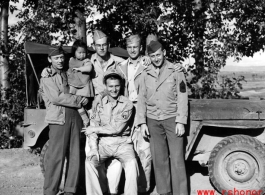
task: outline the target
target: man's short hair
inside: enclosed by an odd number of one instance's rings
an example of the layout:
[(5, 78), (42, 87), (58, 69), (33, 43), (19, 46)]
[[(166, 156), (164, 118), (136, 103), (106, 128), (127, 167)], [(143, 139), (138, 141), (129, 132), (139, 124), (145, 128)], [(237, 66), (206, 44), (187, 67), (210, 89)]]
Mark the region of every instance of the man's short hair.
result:
[(121, 85), (122, 79), (120, 76), (116, 75), (110, 75), (110, 76), (105, 78), (104, 81), (105, 86), (107, 84), (107, 80), (119, 80), (119, 81)]

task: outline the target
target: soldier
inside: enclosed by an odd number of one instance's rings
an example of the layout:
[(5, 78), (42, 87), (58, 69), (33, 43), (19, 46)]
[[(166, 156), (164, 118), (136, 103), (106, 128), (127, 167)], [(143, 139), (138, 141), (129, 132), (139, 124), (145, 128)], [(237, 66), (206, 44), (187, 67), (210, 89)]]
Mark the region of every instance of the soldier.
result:
[[(142, 57), (145, 57), (140, 54), (142, 48), (140, 35), (132, 35), (126, 39), (127, 50), (129, 55), (128, 59), (122, 62), (118, 68), (119, 71), (123, 73), (126, 81), (125, 90), (125, 94), (134, 105), (136, 108), (140, 83), (140, 78), (143, 72), (146, 67), (143, 63)], [(136, 128), (135, 125), (132, 134), (132, 139), (134, 143), (134, 148), (137, 153), (140, 160), (139, 167), (138, 189), (139, 193), (144, 193), (148, 191), (150, 187), (151, 162), (151, 158), (150, 145), (149, 140), (144, 139), (140, 131), (140, 128)]]
[(94, 32), (93, 39), (93, 43), (92, 47), (97, 52), (91, 56), (91, 61), (93, 65), (94, 69), (92, 80), (94, 86), (95, 92), (96, 96), (97, 95), (105, 89), (104, 85), (102, 81), (103, 79), (104, 72), (105, 72), (110, 69), (116, 69), (117, 65), (118, 64), (123, 61), (124, 61), (124, 59), (113, 55), (109, 52), (109, 41), (107, 35), (103, 33), (103, 32), (99, 30), (95, 30)]
[[(62, 173), (65, 158), (67, 155), (68, 159), (69, 165), (66, 171), (66, 177), (64, 189), (66, 195), (72, 195), (75, 193), (78, 181), (80, 164), (80, 152), (79, 139), (80, 133), (83, 123), (81, 118), (76, 108), (81, 108), (82, 105), (86, 105), (88, 102), (87, 98), (70, 94), (69, 93), (69, 87), (67, 83), (67, 76), (64, 67), (64, 54), (61, 48), (50, 47), (48, 60), (51, 64), (51, 72), (50, 77), (45, 78), (41, 78), (40, 90), (46, 107), (46, 113), (45, 122), (49, 124), (49, 145), (46, 156), (47, 156), (47, 163), (45, 172), (44, 187), (44, 195), (56, 195), (59, 190), (59, 185), (61, 181)], [(69, 155), (68, 151), (69, 148)]]
[[(108, 38), (102, 31), (95, 30), (93, 38), (94, 42), (93, 47), (95, 49), (96, 53), (91, 56), (91, 61), (94, 66), (94, 77), (92, 77), (92, 81), (94, 86), (96, 95), (102, 95), (95, 102), (92, 109), (93, 111), (96, 107), (98, 102), (102, 103), (101, 102), (101, 98), (105, 96), (104, 87), (102, 81), (103, 75), (106, 70), (112, 69), (116, 69), (120, 72), (126, 68), (128, 61), (113, 55), (108, 52), (109, 47)], [(122, 169), (121, 165), (117, 160), (113, 160), (108, 169), (107, 174), (108, 181), (109, 185), (109, 190), (112, 194), (116, 194), (118, 191), (118, 186)], [(138, 71), (138, 76), (140, 76), (142, 69), (150, 63), (149, 57), (143, 56), (139, 57), (140, 53), (140, 46), (136, 49), (133, 48), (131, 52), (127, 50), (129, 54), (130, 58), (134, 55), (133, 59), (137, 59), (137, 64), (141, 66)], [(146, 158), (144, 165), (147, 175), (149, 175), (147, 179), (142, 173), (143, 176), (141, 180), (144, 189), (149, 189), (150, 173), (150, 165), (151, 167), (150, 160), (151, 158), (147, 151), (144, 158)], [(141, 147), (144, 149), (149, 150), (149, 144), (147, 143)], [(128, 97), (128, 92), (125, 87), (125, 93)], [(137, 97), (137, 92), (133, 94), (132, 93), (131, 97), (136, 95)], [(123, 65), (121, 68), (119, 64), (123, 61)], [(136, 41), (139, 45), (140, 41)], [(147, 184), (145, 180), (149, 180)], [(133, 77), (135, 75), (129, 74)], [(129, 86), (133, 87), (134, 84)], [(134, 82), (133, 79), (130, 81)], [(134, 137), (137, 138), (137, 136)]]
[(185, 131), (184, 124), (187, 124), (188, 104), (188, 100), (186, 86), (186, 81), (183, 73), (174, 70), (174, 65), (165, 59), (165, 55), (166, 53), (159, 41), (152, 41), (148, 46), (147, 51), (152, 63), (143, 73), (142, 77), (137, 106), (137, 124), (139, 124), (142, 132), (144, 132), (146, 137), (150, 135), (151, 152), (153, 160), (156, 183), (157, 190), (159, 194), (168, 195), (188, 195), (187, 183), (183, 151), (183, 135)]
[[(137, 104), (139, 90), (140, 86), (141, 76), (144, 71), (149, 64), (149, 57), (141, 55), (142, 46), (141, 43), (141, 39), (139, 35), (131, 35), (126, 39), (127, 51), (129, 55), (128, 59), (120, 63), (116, 70), (122, 73), (125, 80), (125, 96), (129, 97), (129, 99), (133, 102), (135, 109)], [(150, 143), (148, 139), (144, 138), (140, 130), (141, 129), (136, 127), (138, 126), (134, 126), (132, 133), (132, 138), (134, 145), (135, 151), (137, 152), (139, 160), (140, 160), (139, 167), (138, 190), (140, 194), (146, 193), (150, 188), (151, 162), (152, 158), (151, 157), (150, 147)], [(153, 39), (157, 40), (157, 37), (153, 35), (149, 35), (147, 38), (148, 43)], [(183, 67), (178, 64), (173, 67), (177, 71), (182, 71)], [(103, 104), (97, 99), (94, 104), (97, 102)], [(104, 97), (103, 93), (100, 94)]]
[(106, 71), (103, 81), (106, 87), (107, 95), (102, 100), (102, 107), (97, 105), (96, 111), (93, 115), (91, 122), (96, 125), (87, 127), (84, 131), (87, 136), (95, 132), (99, 137), (99, 161), (95, 156), (87, 158), (86, 163), (86, 182), (90, 184), (87, 187), (87, 194), (102, 195), (102, 192), (98, 175), (99, 173), (97, 168), (110, 157), (114, 157), (121, 161), (124, 167), (126, 179), (124, 191), (125, 195), (137, 195), (137, 187), (138, 167), (133, 146), (129, 138), (132, 124), (131, 119), (133, 109), (133, 105), (129, 99), (124, 96), (120, 95), (122, 81), (122, 77), (115, 68)]
[[(95, 30), (93, 36), (93, 47), (96, 53), (91, 56), (91, 61), (93, 65), (93, 70), (91, 73), (92, 80), (95, 92), (95, 96), (98, 96), (105, 88), (103, 82), (102, 83), (104, 72), (111, 69), (116, 69), (118, 64), (125, 59), (112, 55), (109, 51), (109, 45), (108, 38), (106, 34), (99, 30)], [(110, 163), (109, 167), (107, 171), (107, 178), (103, 172), (104, 166), (102, 168), (101, 177), (102, 187), (104, 192), (108, 190), (107, 188), (106, 179), (108, 178), (108, 187), (111, 194), (117, 194), (119, 182), (122, 171), (122, 166), (120, 162), (115, 159), (106, 163), (108, 164)], [(51, 72), (49, 68), (45, 68), (42, 72), (41, 76), (45, 78), (51, 76), (50, 73)]]

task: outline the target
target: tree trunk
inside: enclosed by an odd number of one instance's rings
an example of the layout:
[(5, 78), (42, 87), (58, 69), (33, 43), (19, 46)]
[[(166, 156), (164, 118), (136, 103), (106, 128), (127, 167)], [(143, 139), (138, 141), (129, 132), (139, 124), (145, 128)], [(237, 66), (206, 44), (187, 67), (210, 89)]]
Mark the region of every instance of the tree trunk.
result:
[(1, 9), (1, 49), (0, 63), (1, 65), (1, 87), (4, 88), (9, 88), (10, 84), (9, 83), (8, 73), (9, 74), (8, 55), (7, 42), (8, 44), (8, 19), (9, 1), (7, 0), (3, 2)]
[(204, 76), (205, 72), (204, 67), (204, 32), (206, 27), (205, 18), (205, 0), (195, 0), (196, 3), (194, 7), (194, 11), (195, 15), (194, 19), (195, 19), (194, 23), (195, 27), (194, 27), (195, 47), (194, 56), (196, 68), (194, 71), (194, 75), (197, 75), (193, 78), (192, 83), (197, 83), (200, 78)]
[(79, 39), (86, 43), (87, 43), (86, 32), (86, 19), (83, 14), (84, 13), (82, 13), (78, 10), (76, 10), (75, 13), (77, 17), (75, 17), (75, 28), (77, 32), (76, 31), (75, 39)]

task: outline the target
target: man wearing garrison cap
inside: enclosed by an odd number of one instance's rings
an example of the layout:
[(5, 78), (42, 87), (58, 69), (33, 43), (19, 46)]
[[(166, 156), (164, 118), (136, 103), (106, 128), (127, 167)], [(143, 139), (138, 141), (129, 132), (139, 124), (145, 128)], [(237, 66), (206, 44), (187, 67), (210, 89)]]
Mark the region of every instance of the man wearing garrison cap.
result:
[(96, 52), (96, 53), (91, 56), (91, 61), (94, 67), (94, 74), (92, 78), (92, 81), (95, 89), (95, 93), (96, 95), (103, 91), (104, 89), (104, 85), (102, 81), (103, 79), (104, 72), (106, 72), (106, 70), (112, 69), (116, 69), (117, 64), (118, 64), (123, 61), (124, 61), (124, 59), (113, 55), (108, 51), (109, 49), (109, 41), (107, 35), (103, 33), (103, 32), (99, 30), (95, 30), (93, 36), (93, 44), (92, 46)]
[(153, 65), (147, 67), (141, 77), (141, 83), (138, 97), (137, 110), (137, 123), (145, 134), (145, 136), (150, 136), (151, 152), (153, 160), (157, 191), (159, 194), (168, 195), (188, 195), (187, 183), (183, 151), (183, 135), (185, 131), (184, 125), (187, 123), (188, 107), (188, 100), (186, 86), (186, 81), (183, 72), (178, 72), (174, 69), (174, 65), (165, 59), (166, 52), (160, 42), (156, 41), (151, 41), (147, 47), (147, 51)]
[(138, 166), (133, 145), (130, 141), (130, 134), (133, 123), (132, 122), (133, 104), (128, 98), (120, 94), (123, 77), (116, 69), (110, 69), (105, 72), (103, 82), (105, 86), (107, 94), (102, 100), (102, 106), (97, 106), (96, 110), (93, 114), (92, 125), (88, 127), (84, 130), (85, 134), (88, 135), (95, 132), (99, 137), (99, 160), (94, 155), (93, 157), (87, 156), (86, 165), (86, 181), (90, 186), (86, 185), (87, 189), (86, 193), (90, 195), (103, 195), (103, 190), (101, 189), (99, 172), (97, 169), (103, 162), (112, 157), (122, 162), (124, 168), (126, 181), (125, 180), (124, 194), (129, 195), (137, 195)]
[(66, 195), (73, 195), (76, 191), (79, 174), (80, 162), (80, 156), (79, 139), (80, 131), (82, 128), (83, 123), (77, 109), (87, 104), (88, 102), (87, 98), (75, 95), (69, 94), (69, 87), (67, 81), (67, 76), (64, 67), (64, 54), (62, 48), (50, 47), (48, 51), (48, 61), (51, 63), (50, 76), (45, 78), (41, 78), (40, 88), (40, 92), (45, 103), (46, 109), (46, 113), (45, 122), (49, 124), (49, 146), (46, 154), (47, 158), (47, 164), (45, 168), (44, 191), (44, 195), (55, 195), (58, 193), (61, 180), (65, 157), (68, 158), (69, 165), (66, 171), (66, 176), (64, 190)]
[[(103, 79), (105, 72), (111, 69), (116, 69), (118, 64), (125, 60), (124, 59), (114, 55), (109, 52), (109, 42), (108, 38), (106, 34), (99, 30), (95, 30), (93, 36), (93, 44), (92, 46), (96, 52), (96, 53), (91, 56), (91, 61), (93, 65), (94, 69), (92, 73), (92, 80), (95, 92), (96, 97), (105, 90), (105, 85), (104, 87)], [(110, 192), (112, 194), (118, 194), (118, 187), (120, 178), (122, 171), (122, 164), (117, 160), (115, 159), (110, 162), (107, 162), (107, 164), (111, 164), (107, 168), (107, 175), (108, 185), (103, 181), (106, 181), (106, 175), (102, 174), (100, 176), (102, 191), (105, 192), (108, 188)], [(90, 189), (91, 182), (86, 181), (86, 185), (87, 189)], [(104, 173), (106, 171), (100, 171), (100, 173)], [(88, 174), (90, 173), (85, 173)]]
[[(122, 62), (118, 68), (123, 74), (126, 81), (125, 86), (125, 94), (133, 103), (135, 108), (136, 108), (140, 83), (140, 78), (142, 74), (146, 67), (143, 62), (147, 60), (145, 56), (141, 55), (142, 46), (141, 43), (141, 39), (139, 35), (130, 35), (126, 40), (127, 51), (129, 55), (128, 59)], [(134, 148), (137, 153), (140, 160), (139, 168), (138, 189), (138, 193), (145, 193), (149, 190), (150, 186), (151, 164), (151, 159), (150, 144), (148, 140), (144, 139), (140, 131), (140, 128), (136, 128), (135, 125), (132, 134), (132, 139), (134, 143)]]
[(148, 55), (147, 48), (151, 41), (158, 41), (158, 38), (156, 34), (149, 34), (146, 39), (146, 49), (145, 54)]

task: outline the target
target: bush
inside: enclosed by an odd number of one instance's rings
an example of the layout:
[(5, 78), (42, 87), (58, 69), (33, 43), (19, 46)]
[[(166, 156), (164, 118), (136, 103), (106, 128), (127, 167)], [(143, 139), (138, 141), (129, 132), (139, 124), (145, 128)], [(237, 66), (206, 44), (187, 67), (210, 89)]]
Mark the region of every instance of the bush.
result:
[(0, 124), (0, 149), (19, 147), (21, 147), (23, 140), (21, 136), (17, 134), (16, 127), (18, 125), (23, 121), (24, 109), (26, 103), (25, 84), (24, 71), (25, 57), (22, 49), (24, 44), (18, 44), (17, 41), (11, 39), (9, 45), (10, 50), (9, 61), (9, 70), (10, 88), (1, 90), (0, 109), (1, 107)]

